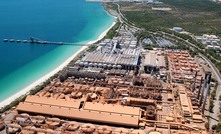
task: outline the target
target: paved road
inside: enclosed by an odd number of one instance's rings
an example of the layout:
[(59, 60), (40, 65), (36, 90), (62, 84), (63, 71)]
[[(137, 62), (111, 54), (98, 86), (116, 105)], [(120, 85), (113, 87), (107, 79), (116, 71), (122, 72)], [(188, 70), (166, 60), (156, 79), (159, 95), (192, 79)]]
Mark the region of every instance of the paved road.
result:
[(136, 25), (132, 23), (132, 25), (127, 22), (128, 21), (124, 15), (122, 13), (120, 9), (120, 5), (118, 3), (114, 3), (118, 6), (118, 9), (119, 17), (118, 17), (121, 23), (124, 23), (130, 27), (131, 27), (137, 30), (141, 30), (141, 29), (135, 26)]

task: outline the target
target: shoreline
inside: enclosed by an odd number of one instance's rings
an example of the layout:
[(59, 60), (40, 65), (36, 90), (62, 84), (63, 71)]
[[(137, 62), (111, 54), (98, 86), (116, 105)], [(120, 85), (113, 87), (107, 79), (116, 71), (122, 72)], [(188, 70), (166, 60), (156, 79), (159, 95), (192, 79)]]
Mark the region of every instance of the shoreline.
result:
[[(67, 59), (61, 64), (57, 67), (48, 73), (32, 83), (15, 94), (14, 94), (1, 102), (0, 103), (0, 109), (7, 105), (8, 105), (15, 100), (21, 96), (26, 94), (31, 90), (37, 86), (41, 84), (47, 80), (52, 76), (56, 74), (58, 72), (62, 70), (76, 57), (83, 51), (87, 49), (90, 45), (95, 43), (105, 37), (109, 30), (116, 24), (116, 20), (115, 20), (110, 27), (109, 27), (103, 32), (102, 32), (96, 40), (90, 41), (85, 44), (87, 44), (86, 46), (82, 46), (79, 50)], [(116, 19), (116, 17), (111, 15), (113, 17)]]

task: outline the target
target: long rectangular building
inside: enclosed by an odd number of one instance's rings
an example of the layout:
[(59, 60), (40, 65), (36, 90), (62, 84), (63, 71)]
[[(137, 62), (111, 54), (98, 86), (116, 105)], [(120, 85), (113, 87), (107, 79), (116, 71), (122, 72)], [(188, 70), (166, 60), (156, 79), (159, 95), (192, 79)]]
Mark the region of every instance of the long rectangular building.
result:
[(90, 102), (86, 102), (83, 109), (88, 110), (98, 111), (114, 113), (119, 114), (129, 115), (138, 116), (139, 118), (140, 114), (140, 108), (134, 107), (125, 106), (119, 105), (106, 104), (96, 103)]
[(192, 116), (192, 112), (189, 102), (187, 95), (185, 91), (185, 90), (180, 88), (179, 96), (180, 96), (181, 107), (183, 111), (183, 113), (185, 117), (189, 117)]
[(18, 106), (17, 105), (17, 110), (20, 112), (26, 112), (30, 113), (47, 115), (60, 117), (85, 121), (103, 123), (113, 125), (125, 126), (130, 127), (138, 127), (141, 114), (140, 112), (140, 108), (136, 108), (125, 106), (116, 105), (108, 104), (104, 104), (85, 102), (84, 106), (80, 108), (80, 103), (75, 103), (78, 101), (74, 100), (70, 100), (64, 104), (65, 100), (63, 99), (48, 98), (42, 97), (32, 96), (28, 96), (25, 102), (20, 102)]
[(26, 100), (25, 101), (25, 102), (38, 104), (45, 105), (55, 106), (62, 107), (60, 106), (65, 107), (78, 109), (80, 105), (80, 100), (71, 99), (69, 100), (61, 99), (57, 99), (49, 97), (45, 97), (33, 96), (27, 96)]

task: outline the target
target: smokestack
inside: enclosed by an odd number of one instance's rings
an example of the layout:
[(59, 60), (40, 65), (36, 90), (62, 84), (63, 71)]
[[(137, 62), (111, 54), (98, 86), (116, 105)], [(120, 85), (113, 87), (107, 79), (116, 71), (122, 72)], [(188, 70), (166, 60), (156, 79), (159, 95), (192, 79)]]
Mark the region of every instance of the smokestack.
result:
[(208, 93), (210, 87), (211, 75), (210, 73), (209, 76), (207, 86), (205, 95), (203, 104), (202, 109), (202, 113), (204, 116), (205, 107), (207, 99)]
[(208, 74), (207, 72), (205, 75), (204, 82), (202, 90), (200, 99), (199, 104), (201, 107), (202, 103), (204, 94), (204, 90), (205, 90), (207, 83), (206, 85)]
[(5, 130), (6, 134), (9, 134), (8, 125), (5, 125)]
[(196, 70), (194, 82), (193, 84), (192, 91), (193, 93), (195, 91), (195, 87), (196, 83), (197, 75), (198, 72)]
[(197, 98), (199, 100), (202, 87), (203, 79), (203, 77), (201, 77), (200, 86), (198, 91)]

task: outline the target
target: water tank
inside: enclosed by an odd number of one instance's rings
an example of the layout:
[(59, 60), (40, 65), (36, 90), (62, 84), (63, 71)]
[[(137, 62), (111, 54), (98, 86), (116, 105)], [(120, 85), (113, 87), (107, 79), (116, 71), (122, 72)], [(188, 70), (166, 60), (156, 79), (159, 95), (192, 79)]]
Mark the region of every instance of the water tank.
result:
[(117, 68), (120, 69), (123, 67), (121, 65), (117, 65)]
[(84, 62), (80, 62), (79, 65), (81, 67), (83, 67), (84, 66)]
[(96, 63), (94, 63), (93, 66), (96, 67), (99, 65)]
[(117, 68), (117, 65), (115, 65), (111, 66), (115, 69)]
[(107, 64), (103, 64), (103, 68), (107, 68)]
[(88, 67), (89, 63), (88, 65), (88, 62), (84, 62), (84, 66), (87, 67)]
[(100, 68), (102, 68), (103, 64), (102, 66), (102, 63), (99, 63), (98, 66)]
[(89, 63), (89, 67), (93, 67), (93, 63)]
[(107, 69), (111, 69), (112, 67), (112, 65), (110, 64), (106, 66), (109, 68)]

